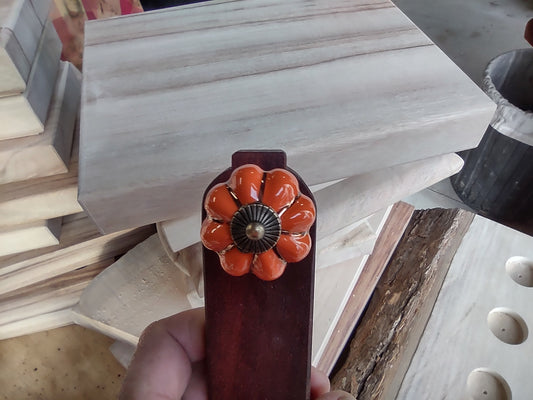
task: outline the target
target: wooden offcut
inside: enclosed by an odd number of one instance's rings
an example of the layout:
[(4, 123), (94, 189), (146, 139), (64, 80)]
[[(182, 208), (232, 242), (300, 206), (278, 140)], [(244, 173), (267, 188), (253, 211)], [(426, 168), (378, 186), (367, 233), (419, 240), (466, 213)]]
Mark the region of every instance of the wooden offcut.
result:
[[(3, 0), (0, 4), (0, 75), (2, 78), (0, 81), (0, 97), (22, 93), (25, 89), (36, 54), (40, 37), (43, 30), (43, 23), (39, 18), (30, 0)], [(37, 0), (41, 3), (46, 3), (50, 4), (50, 0)]]
[(9, 331), (14, 336), (28, 334), (26, 330), (15, 331), (12, 326), (22, 326), (21, 321), (26, 320), (74, 306), (79, 300), (83, 290), (97, 274), (113, 263), (115, 259), (110, 259), (81, 268), (5, 294), (0, 295), (0, 337), (6, 337)]
[[(531, 334), (533, 315), (531, 287), (523, 286), (514, 280), (506, 269), (506, 262), (513, 257), (520, 256), (529, 260), (529, 266), (533, 265), (533, 237), (514, 230), (476, 214), (466, 233), (451, 264), (428, 322), (399, 390), (397, 400), (432, 398), (443, 398), (456, 399), (471, 398), (473, 393), (468, 390), (467, 384), (469, 376), (475, 369), (484, 368), (502, 377), (510, 388), (513, 400), (530, 399), (533, 392), (533, 382), (531, 378), (531, 356), (533, 349)], [(488, 316), (491, 311), (503, 307), (509, 309), (518, 315), (529, 328), (529, 336), (523, 343), (509, 344), (501, 340), (491, 331)], [(495, 394), (494, 387), (480, 386), (476, 395), (482, 398)], [(503, 325), (498, 329), (497, 334), (513, 333)], [(502, 395), (500, 399), (511, 399)], [(531, 269), (523, 273), (531, 274)]]
[(45, 26), (37, 49), (37, 53), (33, 62), (25, 91), (21, 94), (0, 98), (0, 139), (8, 139), (39, 134), (43, 132), (46, 118), (57, 78), (62, 45), (52, 23), (48, 22)]
[(0, 227), (6, 227), (79, 213), (83, 210), (77, 199), (78, 183), (78, 139), (75, 135), (71, 159), (67, 173), (26, 180), (2, 185), (0, 192)]
[(495, 106), (408, 18), (389, 1), (337, 0), (322, 2), (267, 0), (205, 2), (153, 12), (88, 22), (85, 33), (84, 74), (81, 112), (80, 201), (104, 232), (175, 218), (187, 218), (197, 211), (203, 189), (226, 164), (226, 160), (236, 150), (280, 148), (287, 153), (291, 168), (299, 171), (309, 185), (317, 184), (476, 146), (493, 114)]
[(77, 118), (80, 98), (81, 82), (81, 75), (71, 63), (62, 63), (42, 134), (0, 141), (0, 184), (59, 174), (68, 172), (74, 134), (75, 123)]
[(58, 244), (60, 235), (62, 222), (60, 217), (49, 220), (37, 221), (5, 228), (0, 228), (0, 257), (7, 255), (19, 253), (40, 248), (53, 246)]
[(339, 315), (334, 326), (330, 327), (331, 333), (324, 344), (317, 364), (317, 368), (329, 374), (346, 344), (375, 289), (378, 282), (390, 259), (410, 220), (414, 210), (412, 206), (401, 202), (394, 205), (379, 236), (372, 253), (368, 258), (358, 276), (357, 281), (344, 306), (335, 312)]
[[(395, 399), (406, 371), (412, 358), (452, 260), (473, 218), (473, 214), (462, 210), (433, 209), (415, 212), (375, 289), (366, 309), (356, 328), (346, 357), (337, 367), (337, 371), (332, 378), (332, 387), (350, 392), (358, 399), (365, 400)], [(443, 397), (429, 391), (426, 398)], [(415, 396), (408, 399), (420, 398)]]
[(155, 228), (153, 225), (123, 231), (108, 235), (103, 235), (99, 232), (94, 224), (83, 212), (72, 216), (65, 217), (60, 238), (59, 245), (8, 256), (0, 257), (0, 294), (6, 293), (76, 269), (83, 266), (105, 260), (111, 257), (122, 254), (155, 232)]

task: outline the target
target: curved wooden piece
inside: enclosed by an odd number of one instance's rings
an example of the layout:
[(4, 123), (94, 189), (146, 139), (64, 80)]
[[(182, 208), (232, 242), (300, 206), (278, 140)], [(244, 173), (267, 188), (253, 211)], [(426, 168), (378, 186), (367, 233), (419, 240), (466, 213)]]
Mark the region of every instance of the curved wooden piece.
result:
[[(221, 267), (217, 253), (203, 248), (206, 310), (206, 334), (208, 394), (210, 400), (260, 399), (281, 400), (302, 400), (310, 398), (311, 335), (313, 294), (316, 220), (309, 232), (312, 239), (312, 250), (302, 261), (288, 264), (284, 274), (274, 281), (262, 281), (252, 274), (236, 277), (227, 274)], [(301, 193), (313, 199), (309, 189), (297, 174), (287, 168), (285, 152), (279, 151), (259, 152), (255, 151), (243, 151), (233, 154), (232, 167), (218, 176), (207, 189), (205, 194), (216, 184), (227, 181), (235, 168), (245, 164), (254, 164), (267, 171), (276, 168), (284, 168), (293, 173), (298, 179)], [(207, 217), (204, 209), (201, 217)]]

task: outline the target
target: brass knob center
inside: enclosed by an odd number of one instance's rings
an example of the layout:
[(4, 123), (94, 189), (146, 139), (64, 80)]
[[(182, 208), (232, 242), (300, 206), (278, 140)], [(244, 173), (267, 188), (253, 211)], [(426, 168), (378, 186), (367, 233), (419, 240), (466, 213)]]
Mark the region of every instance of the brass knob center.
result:
[(247, 237), (251, 240), (260, 240), (264, 237), (265, 233), (265, 229), (264, 225), (258, 222), (250, 222), (246, 227), (246, 228), (245, 232)]

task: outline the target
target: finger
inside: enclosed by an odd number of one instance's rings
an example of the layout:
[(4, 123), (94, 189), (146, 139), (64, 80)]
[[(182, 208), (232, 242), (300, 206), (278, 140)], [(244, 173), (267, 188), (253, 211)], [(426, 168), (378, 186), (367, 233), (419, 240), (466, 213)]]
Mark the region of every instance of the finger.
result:
[(190, 379), (189, 384), (181, 400), (205, 400), (208, 398), (207, 393), (207, 386), (205, 376), (205, 369), (204, 362), (200, 361), (192, 365), (192, 375)]
[(311, 399), (317, 399), (321, 395), (330, 391), (330, 382), (326, 374), (314, 367), (311, 367), (311, 376), (310, 380), (311, 392)]
[(316, 400), (355, 400), (355, 397), (348, 393), (343, 391), (335, 391), (327, 393), (326, 393), (318, 397)]
[(153, 323), (142, 334), (135, 354), (126, 376), (120, 396), (120, 400), (138, 400), (181, 399), (189, 384), (192, 372), (191, 362), (201, 361), (205, 357), (204, 334), (205, 317), (203, 308), (184, 312)]

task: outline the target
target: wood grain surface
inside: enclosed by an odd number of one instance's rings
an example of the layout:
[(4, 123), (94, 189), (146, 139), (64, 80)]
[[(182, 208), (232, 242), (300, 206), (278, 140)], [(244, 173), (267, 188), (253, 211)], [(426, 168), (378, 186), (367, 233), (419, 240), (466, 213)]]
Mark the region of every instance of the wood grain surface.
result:
[[(3, 0), (0, 4), (0, 75), (2, 78), (0, 81), (0, 97), (22, 93), (25, 89), (30, 74), (30, 70), (36, 56), (39, 40), (40, 39), (44, 24), (40, 21), (30, 0)], [(42, 3), (50, 3), (50, 0), (38, 0)]]
[(309, 185), (316, 184), (475, 146), (492, 116), (495, 106), (456, 66), (389, 1), (337, 0), (322, 2), (267, 0), (216, 1), (87, 23), (81, 119), (80, 199), (103, 231), (108, 232), (172, 218), (187, 218), (196, 211), (203, 189), (225, 165), (230, 155), (240, 149), (280, 148), (286, 151), (292, 168), (299, 171)]
[(6, 293), (37, 282), (71, 271), (89, 264), (94, 263), (122, 254), (155, 232), (155, 226), (148, 226), (119, 232), (109, 235), (102, 235), (96, 227), (83, 212), (77, 215), (65, 217), (59, 244), (55, 246), (2, 257), (0, 259), (0, 294)]
[(35, 59), (32, 65), (26, 89), (22, 94), (4, 97), (0, 97), (0, 120), (2, 124), (0, 131), (0, 139), (8, 139), (39, 134), (43, 132), (44, 126), (59, 70), (59, 64), (62, 45), (52, 23), (47, 23), (44, 27)]
[[(461, 241), (473, 218), (473, 214), (462, 210), (433, 209), (415, 212), (377, 285), (365, 311), (355, 331), (345, 358), (338, 365), (332, 379), (332, 386), (336, 389), (349, 391), (358, 399), (383, 399), (394, 400), (411, 359), (415, 351), (453, 257)], [(426, 398), (442, 398), (442, 396), (428, 393)], [(412, 400), (419, 397), (406, 397)]]
[(351, 334), (373, 293), (375, 288), (410, 220), (414, 208), (406, 203), (397, 203), (393, 207), (381, 231), (372, 253), (368, 258), (344, 307), (339, 309), (340, 315), (325, 346), (324, 350), (316, 367), (328, 374), (330, 374), (339, 356), (342, 352)]
[[(486, 368), (502, 376), (510, 387), (513, 399), (530, 399), (533, 392), (533, 384), (530, 371), (533, 342), (530, 337), (523, 343), (514, 345), (505, 343), (496, 337), (489, 328), (487, 318), (490, 311), (500, 307), (509, 308), (520, 316), (528, 327), (530, 336), (533, 322), (532, 288), (519, 285), (506, 271), (505, 263), (510, 257), (521, 256), (533, 261), (533, 237), (524, 234), (479, 216), (475, 216), (453, 260), (423, 335), (399, 391), (397, 399), (402, 400), (437, 397), (463, 400), (471, 397), (466, 387), (468, 375), (476, 368)], [(486, 388), (487, 394), (495, 394)]]
[(0, 141), (0, 184), (59, 174), (68, 172), (76, 121), (79, 109), (79, 104), (81, 92), (81, 75), (71, 63), (62, 63), (60, 69), (58, 77), (42, 134)]

